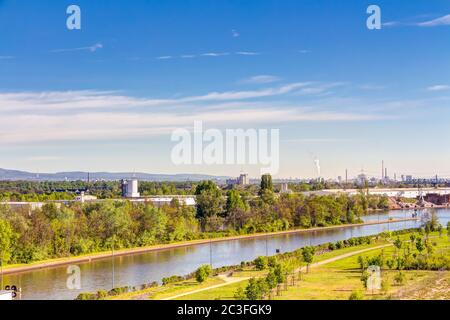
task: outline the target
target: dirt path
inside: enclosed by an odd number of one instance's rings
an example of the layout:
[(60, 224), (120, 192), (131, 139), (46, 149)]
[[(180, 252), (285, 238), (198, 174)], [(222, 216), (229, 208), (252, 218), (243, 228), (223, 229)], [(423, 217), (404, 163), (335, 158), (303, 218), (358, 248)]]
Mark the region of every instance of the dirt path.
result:
[[(393, 245), (391, 244), (387, 244), (379, 246), (351, 252), (338, 256), (318, 262), (310, 265), (310, 268), (312, 268), (327, 264), (350, 257), (356, 255), (370, 251), (381, 249), (391, 246)], [(295, 270), (296, 273), (301, 271), (302, 272), (306, 271), (307, 267), (305, 266)]]
[(158, 245), (149, 247), (137, 248), (114, 251), (114, 255), (110, 252), (106, 252), (88, 255), (80, 257), (67, 258), (45, 261), (28, 265), (13, 266), (9, 267), (7, 266), (3, 268), (3, 275), (27, 272), (41, 269), (52, 268), (74, 264), (89, 263), (98, 260), (110, 259), (113, 255), (115, 257), (161, 251), (171, 249), (204, 244), (222, 242), (245, 239), (253, 239), (287, 234), (308, 233), (319, 231), (337, 229), (343, 229), (353, 227), (394, 223), (418, 220), (414, 218), (408, 218), (404, 219), (398, 219), (378, 221), (356, 224), (349, 224), (326, 227), (322, 227), (307, 229), (297, 229), (293, 230), (269, 233), (264, 233), (248, 235), (199, 240), (187, 241), (178, 243)]
[(240, 277), (242, 278), (235, 277), (231, 277), (224, 275), (220, 275), (219, 278), (225, 281), (225, 283), (220, 284), (211, 286), (209, 287), (199, 289), (184, 293), (173, 296), (168, 298), (160, 299), (161, 300), (174, 300), (181, 297), (201, 292), (217, 288), (244, 281), (250, 279), (249, 277)]
[[(250, 279), (249, 277), (243, 278), (237, 278), (229, 277), (225, 275), (221, 275), (218, 277), (225, 281), (225, 283), (220, 284), (187, 292), (180, 294), (168, 298), (160, 299), (163, 300), (172, 300), (176, 299), (193, 294), (213, 289), (244, 281)], [(363, 249), (356, 251), (351, 252), (344, 254), (312, 264), (310, 265), (310, 269), (316, 267), (327, 264), (350, 257), (356, 255), (370, 251), (382, 249), (393, 245), (391, 244), (387, 244), (369, 248)], [(294, 272), (306, 272), (306, 266), (299, 268)]]

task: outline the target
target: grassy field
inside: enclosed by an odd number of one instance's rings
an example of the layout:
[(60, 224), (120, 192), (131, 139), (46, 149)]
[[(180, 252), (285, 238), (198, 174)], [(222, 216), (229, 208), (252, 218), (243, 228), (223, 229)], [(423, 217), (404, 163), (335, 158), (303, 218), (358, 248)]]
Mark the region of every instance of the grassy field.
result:
[[(382, 278), (386, 284), (381, 292), (366, 292), (361, 279), (361, 270), (357, 257), (374, 257), (382, 254), (387, 258), (392, 257), (397, 253), (397, 249), (392, 245), (397, 236), (388, 239), (380, 237), (374, 243), (329, 251), (325, 250), (316, 253), (313, 263), (320, 263), (312, 268), (308, 274), (303, 274), (302, 280), (282, 291), (280, 296), (273, 295), (273, 299), (290, 300), (347, 300), (353, 292), (360, 292), (364, 299), (446, 299), (450, 298), (450, 272), (428, 271), (402, 271), (405, 276), (404, 281), (400, 286), (394, 280), (399, 271), (394, 270), (382, 270)], [(165, 299), (192, 292), (194, 293), (175, 298), (179, 300), (232, 300), (238, 288), (245, 288), (248, 283), (248, 278), (264, 278), (268, 271), (258, 271), (250, 266), (234, 272), (231, 279), (239, 281), (227, 285), (223, 278), (217, 277), (210, 278), (202, 285), (193, 280), (189, 280), (114, 297), (114, 299)], [(434, 253), (440, 255), (450, 255), (450, 241), (447, 235), (439, 236), (437, 232), (430, 234), (430, 241), (434, 243)], [(292, 258), (291, 262), (296, 269), (305, 265), (300, 260)], [(405, 234), (398, 237), (404, 242), (404, 246), (409, 245), (410, 234)], [(208, 289), (200, 292), (195, 291), (219, 285), (221, 287)], [(362, 253), (356, 253), (362, 250), (367, 250)], [(386, 246), (380, 250), (379, 246)]]
[[(362, 293), (365, 299), (448, 299), (450, 295), (450, 272), (428, 271), (402, 271), (405, 276), (404, 284), (398, 285), (393, 281), (398, 272), (394, 270), (383, 270), (382, 277), (387, 284), (384, 292), (366, 292), (361, 281), (361, 272), (358, 260), (358, 254), (311, 269), (309, 274), (304, 275), (302, 281), (282, 292), (282, 296), (275, 296), (274, 299), (289, 300), (347, 300), (352, 292), (358, 291)], [(249, 281), (244, 281), (239, 283), (186, 296), (180, 299), (193, 300), (234, 299), (234, 295), (239, 287), (245, 288)], [(315, 262), (322, 261), (348, 253), (380, 245), (383, 241), (376, 244), (352, 247), (324, 253), (315, 257)], [(450, 242), (447, 236), (439, 237), (437, 233), (433, 233), (430, 239), (436, 244), (435, 249), (436, 254), (450, 255)], [(367, 257), (377, 256), (382, 252), (387, 257), (393, 256), (396, 251), (395, 247), (391, 246), (381, 249), (377, 249), (360, 255)], [(408, 241), (410, 234), (399, 236), (403, 241)], [(252, 273), (248, 270), (246, 276)], [(237, 272), (234, 276), (241, 276)], [(259, 277), (255, 272), (254, 277)]]
[(157, 287), (149, 288), (144, 290), (128, 293), (113, 297), (109, 298), (111, 300), (140, 300), (144, 299), (159, 300), (163, 299), (179, 294), (192, 291), (203, 288), (225, 283), (225, 281), (217, 277), (213, 277), (206, 280), (205, 282), (201, 284), (197, 282), (193, 279)]

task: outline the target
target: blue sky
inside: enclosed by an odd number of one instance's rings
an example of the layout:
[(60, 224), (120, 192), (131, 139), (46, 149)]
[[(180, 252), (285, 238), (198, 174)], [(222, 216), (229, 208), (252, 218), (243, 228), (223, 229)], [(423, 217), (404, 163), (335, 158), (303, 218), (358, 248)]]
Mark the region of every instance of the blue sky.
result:
[[(312, 177), (316, 175), (314, 159), (320, 159), (323, 177), (343, 175), (347, 167), (352, 176), (364, 171), (370, 175), (380, 175), (381, 160), (385, 160), (390, 174), (439, 175), (450, 177), (450, 151), (445, 142), (449, 136), (450, 104), (450, 5), (449, 1), (338, 1), (334, 0), (182, 1), (99, 1), (0, 1), (0, 167), (38, 171), (86, 170), (137, 171), (168, 173), (188, 172), (235, 175), (242, 169), (257, 177), (258, 166), (174, 166), (170, 160), (172, 131), (178, 128), (190, 128), (195, 120), (202, 120), (207, 128), (280, 128), (280, 177)], [(71, 4), (79, 5), (82, 11), (82, 30), (69, 31), (66, 27), (66, 8)], [(367, 30), (367, 8), (371, 3), (381, 7), (383, 26), (381, 30)]]

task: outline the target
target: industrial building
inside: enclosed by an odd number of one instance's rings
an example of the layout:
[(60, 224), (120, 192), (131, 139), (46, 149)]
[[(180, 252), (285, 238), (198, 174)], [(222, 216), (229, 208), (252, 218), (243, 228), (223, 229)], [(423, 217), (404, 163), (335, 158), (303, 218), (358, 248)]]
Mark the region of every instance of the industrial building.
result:
[(234, 179), (230, 179), (226, 181), (227, 183), (227, 185), (234, 185), (245, 186), (250, 184), (249, 174), (241, 174), (238, 178)]
[(140, 196), (140, 194), (138, 190), (138, 180), (136, 179), (131, 179), (127, 180), (122, 180), (122, 196), (125, 198), (139, 198)]

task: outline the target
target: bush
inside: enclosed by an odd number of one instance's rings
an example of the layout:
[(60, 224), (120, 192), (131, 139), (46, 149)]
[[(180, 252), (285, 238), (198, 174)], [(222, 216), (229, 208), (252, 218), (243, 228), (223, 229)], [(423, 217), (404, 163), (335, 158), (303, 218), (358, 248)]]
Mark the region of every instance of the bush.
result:
[(162, 279), (162, 283), (164, 286), (169, 284), (179, 282), (184, 280), (184, 277), (178, 276), (170, 276), (172, 277), (167, 277)]
[(105, 290), (100, 290), (98, 291), (97, 292), (97, 298), (98, 300), (105, 299), (107, 296), (108, 298), (108, 292)]
[(84, 300), (82, 301), (91, 300), (97, 300), (97, 294), (93, 293), (80, 293), (75, 300)]
[(268, 258), (268, 266), (272, 268), (276, 266), (278, 264), (278, 260), (276, 256), (272, 256)]
[(250, 300), (261, 300), (269, 291), (269, 287), (265, 279), (259, 279), (251, 278), (245, 290), (245, 294), (247, 299)]
[(241, 287), (239, 287), (236, 292), (235, 291), (234, 298), (237, 300), (246, 300), (247, 298), (245, 290)]
[(364, 298), (364, 296), (362, 292), (360, 291), (353, 291), (349, 297), (349, 300), (363, 300)]
[(254, 261), (255, 266), (257, 270), (265, 270), (267, 268), (268, 264), (267, 258), (265, 257), (259, 256), (261, 257), (256, 258)]
[(210, 265), (204, 265), (200, 267), (199, 267), (195, 273), (195, 277), (197, 282), (202, 283), (207, 280), (207, 278), (211, 276), (212, 272), (212, 269)]

